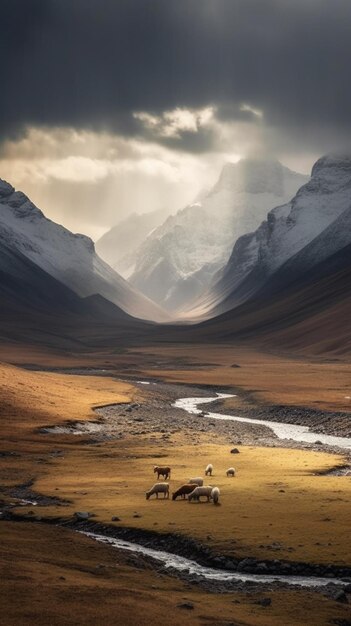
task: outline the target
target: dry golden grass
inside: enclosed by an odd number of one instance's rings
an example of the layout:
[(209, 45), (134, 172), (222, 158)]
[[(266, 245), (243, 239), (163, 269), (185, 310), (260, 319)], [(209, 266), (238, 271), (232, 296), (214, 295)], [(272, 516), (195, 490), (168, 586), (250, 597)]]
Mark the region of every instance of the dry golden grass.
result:
[[(36, 481), (35, 489), (44, 494), (54, 494), (73, 502), (68, 508), (50, 507), (41, 510), (41, 515), (69, 515), (80, 509), (95, 512), (97, 521), (110, 522), (112, 515), (120, 516), (122, 525), (166, 532), (179, 532), (196, 538), (221, 553), (270, 559), (279, 558), (295, 561), (308, 561), (320, 563), (349, 564), (351, 551), (351, 536), (349, 531), (351, 483), (348, 477), (314, 476), (313, 472), (342, 462), (342, 458), (321, 453), (274, 448), (241, 447), (241, 455), (232, 456), (227, 445), (211, 445), (206, 443), (196, 446), (184, 445), (180, 434), (174, 447), (153, 447), (154, 454), (146, 441), (104, 444), (102, 448), (85, 446), (83, 450), (76, 449), (62, 459), (58, 458), (52, 461), (44, 476)], [(156, 481), (152, 466), (160, 462), (159, 453), (166, 455), (160, 461), (172, 467), (171, 490), (175, 489), (192, 476), (204, 475), (205, 465), (211, 460), (215, 468), (214, 476), (205, 480), (205, 484), (218, 485), (221, 491), (221, 507), (206, 503), (200, 504), (152, 498), (146, 502), (145, 492)], [(227, 478), (224, 471), (233, 464), (238, 472), (236, 478)], [(283, 545), (277, 553), (267, 546), (277, 542)]]
[[(253, 393), (254, 398), (259, 401), (270, 404), (303, 406), (318, 409), (336, 411), (351, 411), (351, 403), (350, 398), (351, 362), (338, 361), (296, 359), (259, 352), (246, 348), (231, 346), (206, 345), (188, 345), (146, 348), (139, 348), (141, 369), (148, 375), (154, 376), (166, 381), (183, 383), (234, 386)], [(158, 359), (167, 359), (170, 363), (169, 367), (149, 367), (151, 363)], [(183, 360), (183, 365), (171, 367), (175, 359)], [(187, 361), (193, 364), (191, 368), (187, 368)], [(230, 366), (240, 364), (239, 368)]]
[[(127, 402), (133, 399), (135, 391), (132, 386), (103, 378), (59, 375), (55, 374), (30, 372), (5, 364), (0, 364), (0, 450), (21, 456), (7, 456), (0, 460), (0, 484), (6, 487), (22, 484), (46, 474), (48, 465), (51, 461), (51, 454), (58, 446), (58, 439), (43, 436), (37, 431), (41, 426), (59, 424), (68, 420), (96, 419), (92, 407), (107, 403)], [(60, 450), (68, 450), (78, 442), (71, 436), (63, 436), (60, 440)]]
[[(256, 400), (270, 404), (281, 404), (302, 406), (331, 411), (351, 411), (351, 401), (347, 397), (351, 396), (350, 384), (351, 376), (351, 365), (350, 360), (295, 357), (268, 353), (237, 345), (189, 344), (158, 345), (121, 350), (114, 345), (109, 349), (82, 354), (51, 353), (39, 346), (22, 346), (14, 345), (0, 345), (0, 359), (7, 362), (29, 364), (36, 363), (43, 366), (60, 367), (76, 367), (85, 366), (111, 368), (126, 375), (130, 370), (133, 375), (148, 375), (172, 382), (184, 382), (188, 384), (231, 385), (252, 392)], [(239, 364), (241, 368), (232, 368), (232, 364)]]
[[(233, 457), (223, 443), (209, 444), (205, 434), (199, 446), (186, 446), (180, 433), (174, 436), (174, 445), (152, 444), (147, 437), (121, 440), (97, 445), (89, 445), (86, 438), (42, 435), (36, 431), (41, 426), (72, 420), (94, 419), (93, 406), (132, 399), (136, 392), (132, 386), (111, 379), (35, 373), (4, 365), (0, 367), (1, 397), (1, 450), (15, 452), (19, 455), (1, 458), (0, 484), (10, 486), (34, 479), (33, 490), (71, 500), (69, 507), (48, 507), (34, 510), (42, 516), (69, 515), (78, 510), (89, 510), (95, 512), (98, 520), (110, 523), (111, 515), (119, 515), (124, 525), (170, 532), (177, 531), (201, 539), (217, 550), (231, 554), (339, 563), (349, 561), (350, 537), (348, 532), (350, 484), (347, 478), (312, 476), (310, 472), (335, 465), (341, 458), (330, 455), (282, 449), (243, 448), (240, 455)], [(331, 618), (345, 617), (346, 609), (319, 596), (305, 592), (274, 593), (272, 606), (266, 609), (253, 604), (254, 596), (239, 596), (241, 605), (233, 605), (233, 595), (209, 595), (174, 580), (119, 563), (112, 550), (62, 529), (27, 523), (9, 524), (1, 522), (0, 564), (7, 576), (2, 576), (2, 613), (6, 626), (29, 624), (142, 624), (163, 624), (166, 616), (169, 624), (212, 624), (217, 626), (234, 623), (256, 626), (305, 624), (326, 625)], [(201, 473), (209, 459), (215, 464), (215, 474), (210, 483), (219, 485), (222, 491), (222, 506), (145, 500), (145, 489), (155, 482), (151, 467), (160, 461), (159, 454), (173, 467), (172, 485), (178, 485), (191, 475)], [(195, 603), (195, 609), (189, 613), (176, 607), (185, 596)], [(239, 473), (233, 480), (224, 476), (224, 470), (234, 463)], [(282, 549), (275, 553), (259, 546), (282, 542)], [(52, 451), (62, 449), (63, 457), (52, 456)], [(100, 562), (108, 568), (95, 568)]]
[[(222, 595), (205, 593), (197, 588), (149, 570), (140, 570), (128, 565), (128, 561), (109, 548), (66, 530), (60, 528), (31, 524), (2, 522), (0, 526), (1, 541), (0, 548), (1, 610), (0, 623), (6, 626), (76, 626), (80, 625), (91, 626), (147, 626), (151, 623), (160, 626), (166, 623), (171, 626), (194, 625), (226, 626), (233, 624), (244, 626), (296, 626), (307, 623), (311, 626), (328, 626), (331, 619), (347, 619), (348, 608), (326, 598), (307, 592), (290, 591), (269, 593), (272, 602), (271, 606), (264, 608), (254, 603), (268, 594), (263, 593)], [(193, 610), (184, 610), (177, 605), (190, 601), (194, 606)]]
[[(47, 450), (49, 442), (37, 433), (37, 429), (45, 425), (59, 424), (68, 420), (79, 420), (94, 419), (95, 415), (92, 408), (103, 404), (125, 402), (131, 401), (135, 392), (131, 385), (103, 378), (93, 377), (70, 376), (47, 373), (30, 372), (2, 363), (0, 367), (0, 407), (1, 449), (8, 450), (25, 451), (29, 443), (37, 449)], [(70, 444), (71, 438), (67, 438), (67, 443)]]

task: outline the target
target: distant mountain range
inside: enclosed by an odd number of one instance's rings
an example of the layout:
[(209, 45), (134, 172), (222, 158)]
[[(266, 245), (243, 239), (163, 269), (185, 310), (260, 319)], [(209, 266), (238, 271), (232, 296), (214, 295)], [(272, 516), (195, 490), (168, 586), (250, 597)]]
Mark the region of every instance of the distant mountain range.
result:
[(198, 201), (177, 212), (153, 231), (133, 254), (135, 268), (129, 279), (132, 284), (150, 298), (161, 305), (173, 314), (181, 312), (190, 302), (210, 285), (213, 277), (228, 261), (235, 241), (242, 235), (256, 229), (273, 206), (287, 202), (296, 192), (298, 188), (308, 180), (306, 176), (296, 173), (281, 165), (278, 161), (244, 159), (236, 163), (229, 163), (225, 165), (215, 186)]
[[(351, 156), (326, 156), (318, 160), (312, 170), (311, 178), (285, 203), (271, 209), (255, 230), (236, 239), (227, 263), (208, 279), (208, 286), (193, 302), (190, 323), (171, 325), (153, 323), (167, 320), (167, 314), (121, 277), (96, 254), (92, 240), (82, 235), (76, 235), (49, 220), (20, 192), (4, 181), (0, 181), (0, 324), (2, 340), (37, 342), (64, 349), (113, 349), (121, 344), (163, 342), (242, 342), (275, 349), (320, 354), (351, 354)], [(209, 234), (209, 224), (204, 221), (211, 205), (232, 194), (254, 195), (259, 205), (264, 193), (275, 198), (285, 177), (294, 185), (298, 180), (278, 164), (264, 165), (269, 176), (265, 183), (262, 167), (251, 163), (243, 165), (240, 176), (235, 168), (224, 168), (218, 183), (202, 202), (206, 206), (192, 206), (169, 218), (148, 237), (146, 242), (155, 254), (154, 232), (165, 233), (158, 241), (169, 238), (169, 258), (173, 259), (175, 234), (179, 232), (178, 251), (187, 225), (189, 252), (195, 214), (203, 228), (194, 231), (194, 242)], [(214, 255), (214, 242), (218, 229), (214, 226), (212, 248), (200, 247), (199, 257)], [(179, 275), (174, 269), (168, 275), (183, 294)], [(247, 223), (248, 213), (243, 210), (240, 229)], [(218, 260), (224, 249), (223, 237), (217, 249)], [(245, 186), (242, 181), (243, 170), (250, 172)], [(191, 255), (185, 255), (184, 263), (192, 264)], [(151, 263), (153, 279), (156, 279), (155, 268)], [(159, 263), (166, 267), (164, 254)], [(196, 293), (195, 287), (187, 297)]]
[(166, 220), (170, 213), (168, 209), (162, 209), (142, 214), (133, 213), (113, 227), (98, 240), (95, 245), (97, 253), (112, 267), (126, 279), (132, 274), (135, 268), (136, 256), (136, 252), (139, 247), (152, 231)]

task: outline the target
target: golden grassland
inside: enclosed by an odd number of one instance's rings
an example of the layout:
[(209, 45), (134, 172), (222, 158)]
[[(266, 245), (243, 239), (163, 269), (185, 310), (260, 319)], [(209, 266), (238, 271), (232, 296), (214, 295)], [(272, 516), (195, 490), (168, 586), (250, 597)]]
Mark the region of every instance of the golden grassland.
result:
[[(351, 482), (349, 477), (313, 476), (314, 472), (341, 463), (342, 458), (321, 453), (279, 448), (240, 447), (241, 453), (233, 458), (228, 445), (203, 443), (196, 446), (183, 445), (181, 434), (175, 438), (175, 447), (154, 446), (152, 450), (146, 441), (105, 444), (101, 447), (84, 446), (83, 451), (77, 448), (63, 458), (58, 457), (51, 461), (44, 474), (36, 480), (35, 489), (44, 494), (55, 494), (72, 502), (71, 506), (41, 508), (40, 515), (70, 515), (80, 509), (94, 512), (96, 521), (110, 522), (112, 516), (117, 515), (124, 526), (168, 532), (176, 531), (210, 545), (216, 551), (220, 553), (269, 559), (274, 558), (321, 563), (348, 564), (351, 553), (350, 515)], [(198, 504), (180, 500), (145, 499), (145, 492), (155, 481), (153, 465), (161, 462), (172, 466), (171, 490), (175, 489), (193, 476), (203, 475), (207, 461), (213, 462), (215, 470), (212, 478), (208, 478), (204, 483), (219, 486), (221, 491), (221, 506), (204, 503)], [(238, 474), (235, 478), (227, 478), (224, 471), (234, 463)], [(276, 543), (282, 544), (278, 553), (271, 546)]]
[(7, 441), (8, 445), (13, 444), (17, 449), (26, 444), (29, 440), (40, 448), (43, 443), (45, 449), (46, 443), (36, 430), (43, 425), (53, 425), (67, 420), (94, 419), (95, 415), (93, 411), (93, 407), (105, 404), (131, 401), (135, 392), (132, 386), (121, 382), (117, 383), (107, 378), (72, 376), (28, 371), (2, 363), (0, 367), (0, 389), (1, 393), (0, 412), (2, 447)]
[[(271, 404), (303, 406), (318, 409), (336, 411), (351, 411), (350, 395), (351, 362), (289, 358), (283, 355), (270, 354), (235, 346), (217, 346), (205, 344), (198, 346), (174, 346), (146, 348), (139, 348), (140, 360), (145, 373), (170, 382), (232, 386), (251, 392), (257, 401)], [(151, 367), (147, 366), (158, 358), (166, 358), (171, 362), (177, 359), (185, 361), (183, 366), (164, 368)], [(187, 361), (193, 365), (187, 369)], [(231, 367), (237, 364), (241, 367)]]
[[(109, 350), (91, 353), (55, 353), (49, 352), (38, 346), (22, 346), (13, 344), (0, 347), (0, 360), (17, 364), (36, 363), (40, 366), (61, 367), (76, 367), (80, 366), (110, 368), (124, 374), (153, 376), (165, 381), (185, 383), (231, 386), (250, 392), (256, 401), (271, 404), (304, 406), (316, 409), (335, 411), (351, 411), (350, 395), (351, 363), (342, 359), (304, 358), (264, 352), (237, 345), (189, 344), (158, 345), (127, 349), (120, 348), (112, 345)], [(241, 367), (231, 367), (235, 364)]]
[[(103, 378), (29, 372), (7, 365), (0, 365), (0, 402), (1, 450), (18, 454), (1, 458), (0, 481), (5, 488), (33, 479), (33, 491), (71, 501), (68, 507), (37, 507), (34, 512), (42, 517), (69, 516), (79, 509), (96, 513), (96, 520), (112, 524), (111, 517), (117, 515), (125, 526), (151, 529), (160, 532), (179, 532), (197, 538), (219, 552), (236, 555), (338, 564), (350, 563), (351, 546), (349, 529), (351, 484), (347, 477), (315, 476), (314, 472), (342, 463), (342, 457), (322, 453), (274, 448), (241, 447), (240, 455), (230, 455), (228, 445), (221, 441), (212, 442), (202, 433), (199, 445), (189, 446), (178, 432), (166, 443), (142, 436), (91, 445), (86, 437), (39, 434), (38, 427), (73, 420), (96, 419), (91, 407), (134, 399), (142, 400), (141, 393), (129, 384)], [(71, 532), (38, 524), (1, 522), (1, 564), (6, 574), (2, 581), (6, 624), (95, 624), (164, 623), (166, 614), (168, 623), (211, 624), (285, 625), (306, 623), (303, 614), (308, 614), (308, 624), (327, 624), (329, 619), (347, 615), (347, 608), (310, 593), (293, 591), (270, 594), (273, 606), (266, 608), (253, 605), (253, 597), (239, 596), (240, 605), (233, 605), (233, 595), (211, 595), (150, 571), (140, 571), (119, 561), (109, 548), (95, 544)], [(221, 506), (183, 502), (145, 500), (145, 491), (154, 481), (152, 465), (165, 461), (173, 467), (171, 485), (177, 486), (193, 475), (201, 475), (208, 461), (214, 462), (215, 471), (210, 483), (218, 485), (222, 490)], [(184, 595), (196, 605), (190, 613), (176, 607)], [(227, 480), (224, 469), (235, 464), (237, 477)], [(205, 375), (204, 371), (191, 371), (192, 378)], [(278, 553), (268, 547), (276, 543), (282, 544)], [(96, 572), (96, 563), (108, 566)], [(53, 456), (54, 450), (62, 450), (62, 456)], [(30, 508), (21, 507), (20, 512), (29, 514)], [(14, 500), (4, 494), (4, 500)]]
[[(146, 569), (137, 569), (107, 547), (64, 529), (30, 524), (3, 522), (0, 526), (0, 567), (2, 595), (0, 623), (9, 626), (20, 626), (27, 624), (60, 626), (99, 625), (143, 626), (167, 624), (171, 626), (206, 624), (212, 626), (228, 626), (232, 624), (243, 626), (292, 626), (306, 623), (306, 615), (310, 626), (321, 626), (329, 624), (331, 619), (346, 619), (348, 608), (322, 596), (307, 592), (290, 591), (269, 593), (272, 603), (267, 609), (254, 603), (266, 596), (265, 592), (246, 594), (209, 594), (193, 586)], [(178, 605), (193, 602), (193, 610), (182, 609)]]

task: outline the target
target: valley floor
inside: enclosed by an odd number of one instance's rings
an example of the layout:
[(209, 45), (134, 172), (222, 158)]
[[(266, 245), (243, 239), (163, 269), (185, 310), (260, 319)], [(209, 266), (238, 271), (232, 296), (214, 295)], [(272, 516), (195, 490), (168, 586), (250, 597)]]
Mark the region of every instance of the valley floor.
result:
[[(274, 560), (340, 568), (351, 568), (351, 549), (349, 528), (351, 484), (349, 476), (321, 474), (350, 462), (342, 452), (331, 454), (317, 446), (281, 445), (267, 428), (224, 422), (212, 424), (170, 406), (178, 396), (209, 395), (209, 390), (195, 385), (230, 388), (240, 397), (226, 402), (220, 409), (282, 406), (320, 412), (323, 429), (323, 414), (345, 414), (340, 428), (346, 436), (351, 365), (341, 362), (292, 360), (227, 347), (219, 353), (213, 346), (197, 348), (160, 347), (83, 357), (46, 355), (39, 351), (7, 350), (7, 360), (33, 368), (73, 368), (78, 374), (33, 371), (5, 364), (0, 367), (1, 398), (0, 497), (4, 518), (0, 521), (1, 549), (2, 623), (19, 626), (30, 624), (143, 624), (148, 622), (178, 624), (249, 625), (348, 624), (350, 605), (334, 601), (330, 595), (299, 589), (268, 587), (234, 590), (221, 594), (216, 586), (212, 594), (191, 580), (174, 578), (149, 563), (82, 536), (61, 524), (72, 521), (76, 511), (92, 511), (94, 521), (112, 529), (131, 528), (136, 532), (151, 531), (155, 536), (169, 533), (191, 538), (215, 554), (240, 559), (248, 557), (269, 562)], [(201, 475), (209, 460), (216, 466), (211, 483), (221, 487), (221, 505), (145, 500), (145, 490), (154, 483), (153, 465), (159, 463), (172, 465), (171, 491), (193, 475)], [(168, 384), (144, 385), (133, 382), (145, 376)], [(225, 478), (225, 468), (234, 465), (238, 475), (232, 480)], [(72, 434), (88, 422), (93, 422), (91, 429), (83, 434)], [(229, 454), (233, 444), (241, 450), (239, 456)], [(271, 603), (265, 606), (256, 603), (269, 596)], [(64, 427), (52, 435), (50, 427)], [(95, 412), (91, 408), (115, 405)], [(59, 520), (59, 527), (44, 523)], [(37, 506), (29, 505), (25, 500), (37, 501)]]

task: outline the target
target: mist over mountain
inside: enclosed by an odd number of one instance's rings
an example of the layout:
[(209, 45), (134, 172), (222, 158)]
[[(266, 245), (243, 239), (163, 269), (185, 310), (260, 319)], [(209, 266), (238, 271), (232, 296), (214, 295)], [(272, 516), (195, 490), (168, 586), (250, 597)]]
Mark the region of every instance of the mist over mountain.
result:
[(14, 254), (18, 254), (30, 260), (32, 264), (82, 298), (99, 294), (133, 317), (162, 320), (168, 319), (166, 314), (156, 305), (141, 294), (121, 277), (96, 254), (92, 240), (83, 235), (72, 233), (65, 228), (47, 219), (41, 211), (20, 191), (15, 191), (13, 187), (4, 181), (0, 181), (0, 246), (5, 246)]
[(142, 214), (133, 213), (129, 216), (117, 224), (96, 241), (95, 246), (96, 250), (101, 257), (126, 279), (133, 272), (135, 263), (135, 252), (148, 235), (168, 217), (170, 211), (165, 208)]
[(312, 170), (311, 180), (301, 188), (291, 201), (270, 211), (266, 219), (256, 231), (239, 238), (235, 244), (228, 263), (219, 275), (219, 279), (198, 302), (193, 311), (194, 315), (214, 316), (239, 306), (264, 290), (267, 294), (303, 277), (306, 272), (329, 257), (346, 247), (351, 241), (350, 221), (351, 217), (351, 158), (347, 156), (325, 156), (318, 160)]
[(172, 312), (179, 312), (195, 297), (207, 288), (216, 272), (225, 265), (229, 257), (234, 243), (238, 237), (257, 228), (272, 207), (286, 202), (308, 178), (304, 175), (293, 172), (276, 161), (256, 159), (243, 159), (236, 163), (228, 163), (224, 166), (217, 182), (212, 189), (197, 201), (170, 217), (160, 226), (154, 230), (135, 253), (135, 269), (130, 278), (131, 283), (146, 295)]

